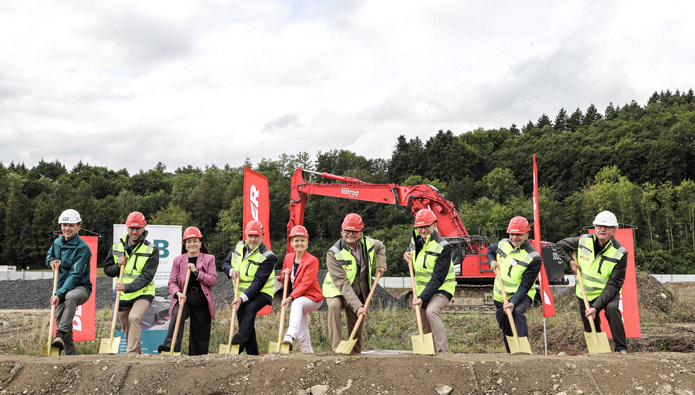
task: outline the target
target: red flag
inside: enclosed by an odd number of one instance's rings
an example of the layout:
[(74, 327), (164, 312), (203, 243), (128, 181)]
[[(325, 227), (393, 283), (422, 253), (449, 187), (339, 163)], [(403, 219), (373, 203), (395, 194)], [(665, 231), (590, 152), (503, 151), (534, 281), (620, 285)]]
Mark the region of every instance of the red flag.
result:
[(264, 232), (263, 241), (269, 249), (271, 248), (269, 226), (269, 190), (267, 177), (249, 168), (244, 167), (244, 188), (243, 211), (243, 228), (250, 220), (258, 220), (263, 224)]
[(84, 236), (80, 235), (81, 239), (86, 242), (89, 247), (92, 254), (90, 262), (90, 281), (92, 284), (92, 291), (87, 301), (83, 304), (77, 307), (73, 321), (73, 337), (74, 341), (91, 341), (95, 340), (95, 305), (96, 283), (97, 260), (98, 242), (98, 237), (94, 236)]
[(541, 269), (538, 278), (541, 294), (543, 313), (543, 317), (550, 317), (555, 315), (555, 311), (554, 304), (547, 277), (544, 265), (542, 261), (542, 251), (540, 229), (539, 201), (538, 190), (538, 181), (536, 161), (536, 157), (533, 153), (533, 199), (534, 221), (534, 247), (541, 256)]
[[(626, 229), (617, 229), (614, 236), (628, 252), (627, 267), (625, 278), (621, 291), (619, 304), (619, 308), (622, 314), (625, 332), (627, 338), (641, 338), (641, 330), (639, 316), (639, 312), (636, 281), (636, 273), (634, 255), (634, 229), (624, 228)], [(599, 314), (601, 318), (601, 327), (602, 331), (606, 332), (608, 337), (612, 338), (611, 332), (605, 316), (605, 310), (602, 310)], [(596, 231), (590, 228), (589, 233), (592, 234)]]

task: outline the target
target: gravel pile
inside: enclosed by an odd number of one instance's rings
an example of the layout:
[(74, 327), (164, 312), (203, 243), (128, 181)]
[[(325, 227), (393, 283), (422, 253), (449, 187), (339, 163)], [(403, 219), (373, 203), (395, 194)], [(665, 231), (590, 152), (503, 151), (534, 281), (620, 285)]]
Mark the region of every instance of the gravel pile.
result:
[[(0, 309), (46, 309), (50, 308), (48, 300), (52, 290), (52, 280), (44, 279), (42, 280), (18, 280), (0, 281)], [(223, 272), (218, 272), (218, 280), (216, 285), (213, 289), (215, 300), (216, 310), (230, 305), (233, 296), (233, 283)], [(99, 310), (113, 305), (112, 279), (104, 277), (97, 277), (96, 290), (92, 289), (96, 294), (96, 309)], [(377, 286), (372, 304), (373, 307), (391, 309), (403, 305), (399, 301), (381, 287)], [(327, 270), (319, 270), (319, 282), (322, 283)], [(168, 295), (166, 288), (161, 288), (156, 291), (158, 295)], [(325, 301), (320, 309), (325, 311), (326, 307)], [(279, 298), (277, 296), (274, 302), (278, 302)]]

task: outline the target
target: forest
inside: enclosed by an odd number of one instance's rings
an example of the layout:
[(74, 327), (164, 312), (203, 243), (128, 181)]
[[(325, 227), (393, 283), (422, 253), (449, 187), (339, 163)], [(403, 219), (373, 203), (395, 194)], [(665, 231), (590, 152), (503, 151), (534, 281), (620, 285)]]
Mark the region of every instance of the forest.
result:
[[(268, 177), (271, 205), (269, 230), (273, 250), (279, 257), (284, 256), (291, 176), (296, 167), (358, 178), (367, 182), (409, 185), (425, 183), (433, 185), (455, 204), (469, 233), (483, 235), (494, 241), (504, 236), (508, 219), (519, 214), (532, 220), (532, 155), (536, 153), (539, 173), (541, 238), (551, 242), (585, 233), (598, 211), (609, 210), (616, 214), (622, 226), (635, 228), (637, 268), (653, 273), (695, 273), (695, 94), (691, 90), (655, 92), (644, 106), (634, 101), (621, 105), (609, 104), (602, 113), (593, 104), (584, 110), (559, 110), (555, 117), (544, 114), (522, 126), (456, 132), (441, 130), (425, 141), (400, 136), (394, 143), (391, 158), (368, 159), (355, 152), (339, 149), (315, 153), (287, 153), (252, 164), (247, 158), (245, 166), (211, 165), (202, 169), (190, 166), (169, 170), (161, 161), (155, 168), (131, 174), (125, 169), (115, 170), (80, 162), (70, 170), (58, 161), (42, 161), (30, 168), (23, 163), (0, 163), (0, 256), (3, 264), (35, 269), (43, 268), (46, 251), (58, 230), (57, 218), (62, 209), (75, 208), (83, 217), (82, 235), (101, 234), (98, 260), (101, 264), (111, 245), (113, 224), (122, 223), (130, 211), (144, 212), (149, 224), (199, 226), (219, 266), (241, 235), (242, 220), (243, 166), (249, 167)], [(399, 213), (394, 206), (315, 196), (308, 196), (305, 223), (311, 235), (309, 250), (324, 264), (327, 249), (339, 238), (341, 220), (348, 212), (359, 212), (365, 220), (365, 233), (386, 243), (390, 276), (408, 275), (401, 257), (410, 239), (413, 219), (411, 213)]]

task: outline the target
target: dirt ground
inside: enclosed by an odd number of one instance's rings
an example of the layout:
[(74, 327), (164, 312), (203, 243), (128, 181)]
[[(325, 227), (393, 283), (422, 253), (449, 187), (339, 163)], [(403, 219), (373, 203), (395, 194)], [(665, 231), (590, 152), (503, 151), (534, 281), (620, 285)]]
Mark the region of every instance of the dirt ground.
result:
[(0, 310), (0, 394), (43, 394), (47, 393), (96, 394), (204, 393), (209, 394), (358, 394), (502, 393), (515, 394), (693, 394), (695, 390), (695, 324), (691, 309), (684, 309), (695, 297), (695, 284), (672, 284), (665, 288), (648, 277), (640, 286), (640, 305), (643, 338), (630, 340), (631, 353), (627, 355), (613, 354), (592, 355), (570, 352), (552, 355), (452, 354), (441, 356), (416, 356), (407, 351), (379, 351), (359, 356), (348, 356), (325, 353), (306, 355), (295, 353), (288, 355), (266, 354), (259, 357), (218, 355), (172, 357), (156, 355), (129, 356), (125, 355), (82, 355), (74, 357), (41, 357), (16, 354), (11, 345), (22, 341), (32, 343), (40, 322), (47, 312), (34, 310)]

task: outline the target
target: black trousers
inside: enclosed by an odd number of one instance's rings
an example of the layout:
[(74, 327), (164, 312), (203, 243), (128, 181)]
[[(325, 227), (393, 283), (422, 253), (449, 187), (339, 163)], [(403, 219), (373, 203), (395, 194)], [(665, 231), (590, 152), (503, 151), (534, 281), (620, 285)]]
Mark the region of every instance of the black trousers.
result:
[(239, 327), (239, 332), (242, 336), (242, 340), (239, 348), (240, 352), (246, 351), (247, 355), (259, 355), (258, 345), (256, 337), (255, 326), (255, 319), (258, 312), (260, 310), (265, 306), (271, 304), (271, 297), (264, 293), (260, 293), (257, 297), (241, 304), (241, 305), (237, 312), (237, 316)]
[[(528, 337), (528, 330), (527, 321), (525, 315), (526, 312), (530, 306), (531, 300), (527, 295), (520, 304), (516, 305), (512, 311), (512, 315), (517, 333), (518, 337)], [(506, 336), (513, 336), (513, 334), (509, 320), (507, 315), (503, 308), (503, 303), (497, 301), (493, 301), (496, 307), (495, 316), (503, 333), (503, 339), (507, 353), (510, 353), (510, 351)]]
[[(620, 294), (617, 294), (604, 308), (606, 317), (608, 321), (615, 346), (615, 351), (627, 350), (626, 337), (621, 313), (619, 309), (619, 304)], [(585, 316), (585, 306), (582, 298), (578, 298), (580, 312), (585, 331), (587, 332), (591, 332), (591, 328), (588, 320)], [(594, 323), (597, 332), (601, 332), (599, 312), (598, 310), (595, 316)], [(596, 299), (589, 301), (590, 306)]]
[[(189, 355), (202, 355), (208, 353), (211, 329), (211, 318), (206, 298), (202, 291), (192, 292), (188, 290), (186, 303), (184, 303), (181, 320), (178, 331), (175, 352), (179, 352), (181, 348), (185, 320), (190, 317), (189, 350)], [(163, 344), (166, 348), (170, 348), (176, 323), (176, 318), (181, 304), (177, 303), (173, 308), (168, 330), (167, 335)]]

